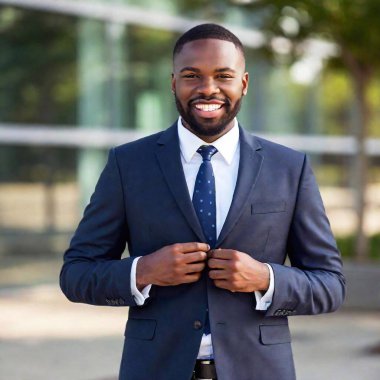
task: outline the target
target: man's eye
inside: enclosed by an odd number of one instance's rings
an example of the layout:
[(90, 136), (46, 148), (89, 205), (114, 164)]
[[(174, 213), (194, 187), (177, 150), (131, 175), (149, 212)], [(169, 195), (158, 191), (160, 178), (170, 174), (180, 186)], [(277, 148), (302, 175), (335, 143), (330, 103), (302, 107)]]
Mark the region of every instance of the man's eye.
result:
[(232, 76), (227, 74), (220, 74), (218, 77), (218, 78), (223, 79), (232, 79)]
[(195, 74), (186, 74), (182, 76), (184, 77), (182, 78), (190, 79), (199, 77)]

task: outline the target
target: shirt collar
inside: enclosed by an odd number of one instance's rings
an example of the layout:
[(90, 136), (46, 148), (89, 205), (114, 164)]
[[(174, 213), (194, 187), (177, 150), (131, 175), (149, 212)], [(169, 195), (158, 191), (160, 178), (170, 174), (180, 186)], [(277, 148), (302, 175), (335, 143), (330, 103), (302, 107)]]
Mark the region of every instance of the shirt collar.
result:
[(218, 151), (227, 163), (227, 164), (231, 164), (232, 160), (237, 149), (239, 145), (239, 131), (238, 124), (236, 118), (234, 120), (234, 126), (225, 134), (211, 144), (207, 143), (194, 134), (183, 126), (180, 116), (177, 123), (180, 147), (181, 153), (184, 159), (187, 163), (190, 162), (196, 153), (197, 149), (202, 145), (213, 145)]

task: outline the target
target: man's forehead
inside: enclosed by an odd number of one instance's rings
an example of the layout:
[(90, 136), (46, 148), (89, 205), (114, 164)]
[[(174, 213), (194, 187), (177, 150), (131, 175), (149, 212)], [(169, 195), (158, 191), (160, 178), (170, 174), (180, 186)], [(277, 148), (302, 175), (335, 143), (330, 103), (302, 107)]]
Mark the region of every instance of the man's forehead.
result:
[(192, 63), (194, 64), (201, 61), (208, 61), (210, 64), (218, 61), (235, 65), (241, 63), (244, 65), (244, 57), (242, 51), (235, 46), (233, 42), (229, 41), (211, 38), (206, 38), (204, 39), (198, 39), (185, 43), (182, 48), (174, 57), (174, 66)]

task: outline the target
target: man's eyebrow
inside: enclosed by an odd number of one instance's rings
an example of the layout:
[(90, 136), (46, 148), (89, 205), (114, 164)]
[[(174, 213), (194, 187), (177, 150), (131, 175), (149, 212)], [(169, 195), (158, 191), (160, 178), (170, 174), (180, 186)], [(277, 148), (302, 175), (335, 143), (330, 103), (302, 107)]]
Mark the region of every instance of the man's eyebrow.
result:
[(214, 71), (218, 73), (223, 72), (231, 72), (235, 73), (236, 71), (233, 69), (228, 67), (224, 67), (224, 68), (217, 69)]
[[(185, 71), (190, 71), (199, 73), (201, 70), (197, 68), (189, 66), (186, 66), (180, 70), (181, 73)], [(233, 69), (228, 67), (224, 67), (215, 70), (216, 73), (229, 72), (235, 73), (237, 72)]]
[(181, 73), (185, 71), (187, 71), (200, 72), (200, 70), (194, 67), (187, 66), (183, 68), (180, 71)]

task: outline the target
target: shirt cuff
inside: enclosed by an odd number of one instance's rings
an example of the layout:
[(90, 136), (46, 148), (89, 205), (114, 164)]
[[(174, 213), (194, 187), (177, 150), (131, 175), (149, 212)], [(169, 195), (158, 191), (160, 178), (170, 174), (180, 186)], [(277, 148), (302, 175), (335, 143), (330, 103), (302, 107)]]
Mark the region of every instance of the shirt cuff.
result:
[(149, 293), (152, 286), (151, 284), (144, 287), (141, 291), (141, 292), (137, 289), (136, 282), (136, 271), (138, 260), (142, 257), (140, 256), (135, 259), (132, 264), (131, 269), (130, 278), (130, 282), (131, 292), (137, 305), (140, 306), (144, 304), (146, 299), (149, 298)]
[(256, 310), (260, 310), (265, 311), (269, 308), (272, 302), (274, 291), (274, 275), (272, 267), (269, 264), (265, 263), (268, 266), (269, 270), (270, 280), (269, 287), (265, 294), (264, 295), (259, 291), (255, 291), (256, 305)]

